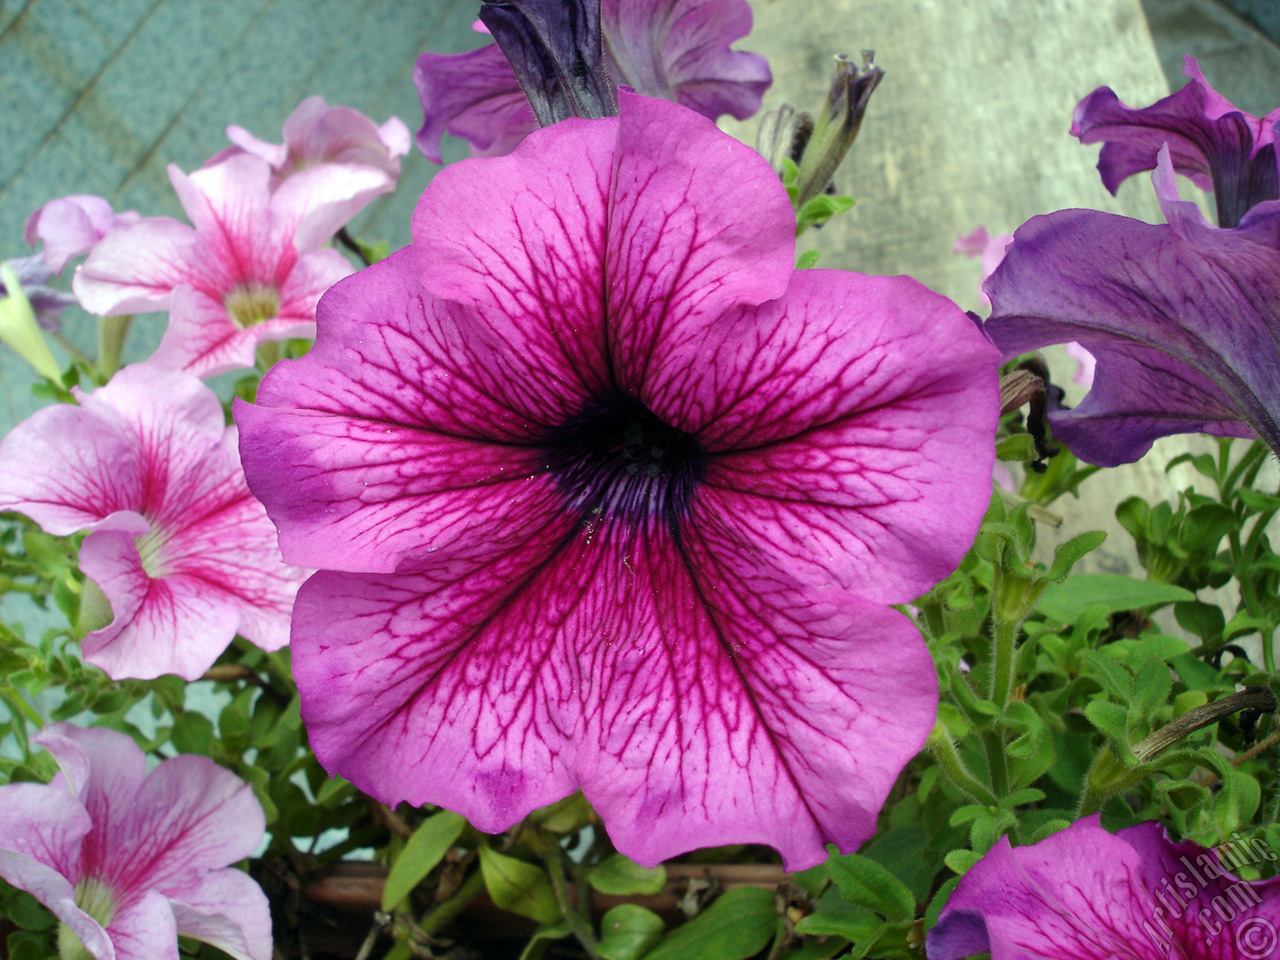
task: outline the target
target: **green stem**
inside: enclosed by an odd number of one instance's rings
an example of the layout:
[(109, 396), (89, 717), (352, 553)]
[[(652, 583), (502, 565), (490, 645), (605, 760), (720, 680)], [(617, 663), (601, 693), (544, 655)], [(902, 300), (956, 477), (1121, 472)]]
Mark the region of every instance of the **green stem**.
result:
[(936, 725), (928, 743), (931, 752), (946, 776), (958, 787), (979, 803), (991, 806), (997, 805), (997, 796), (975, 777), (965, 764), (949, 734), (940, 726)]
[(429, 936), (434, 935), (445, 926), (480, 893), (483, 887), (483, 878), (480, 870), (476, 869), (467, 878), (454, 894), (431, 909), (416, 925), (423, 933)]
[(567, 924), (591, 958), (599, 958), (599, 942), (587, 917), (580, 912), (569, 893), (563, 861), (564, 853), (558, 842), (553, 838), (546, 838), (546, 842), (540, 844), (542, 857), (548, 869), (554, 896)]
[(98, 350), (97, 373), (105, 383), (120, 369), (124, 344), (133, 319), (132, 315), (101, 317), (98, 327)]
[(1014, 685), (1016, 650), (1020, 624), (995, 617), (993, 621), (993, 658), (991, 680), (991, 699), (1003, 714)]
[(992, 790), (997, 797), (1007, 796), (1009, 792), (1009, 778), (1004, 739), (1000, 732), (995, 730), (989, 730), (983, 733), (982, 738), (988, 761)]

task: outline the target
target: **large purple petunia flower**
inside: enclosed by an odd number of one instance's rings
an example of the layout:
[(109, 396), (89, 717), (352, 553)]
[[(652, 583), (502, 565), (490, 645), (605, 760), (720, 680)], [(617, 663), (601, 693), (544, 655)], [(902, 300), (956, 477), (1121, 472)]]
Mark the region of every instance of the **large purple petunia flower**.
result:
[(1012, 848), (1005, 837), (964, 876), (926, 939), (928, 960), (957, 960), (985, 952), (994, 960), (1272, 960), (1280, 959), (1280, 878), (1257, 883), (1242, 881), (1228, 870), (1230, 864), (1274, 859), (1274, 853), (1261, 842), (1224, 847), (1221, 855), (1190, 842), (1174, 844), (1158, 822), (1146, 822), (1112, 834), (1102, 829), (1096, 814), (1032, 846)]
[(265, 827), (263, 810), (246, 783), (205, 757), (184, 755), (165, 760), (148, 774), (145, 755), (129, 737), (115, 731), (56, 723), (32, 739), (55, 755), (62, 771), (51, 784), (17, 783), (0, 786), (0, 878), (31, 894), (59, 917), (59, 956), (87, 960), (178, 960), (179, 935), (211, 943), (237, 960), (270, 960), (272, 949), (268, 900), (254, 880), (229, 865), (253, 854), (262, 841)]
[(988, 499), (997, 401), (993, 350), (959, 308), (911, 280), (794, 269), (794, 215), (779, 181), (763, 159), (684, 107), (623, 93), (620, 118), (570, 119), (533, 133), (510, 157), (464, 161), (439, 173), (416, 208), (411, 246), (334, 287), (321, 302), (314, 351), (269, 372), (254, 405), (237, 406), (248, 481), (278, 525), (286, 557), (322, 568), (298, 593), (291, 647), (311, 743), (325, 765), (386, 802), (441, 803), (493, 832), (581, 787), (622, 852), (647, 864), (701, 845), (756, 841), (774, 844), (794, 867), (821, 861), (828, 840), (850, 849), (870, 834), (887, 789), (929, 732), (937, 703), (934, 670), (916, 630), (886, 604), (909, 601), (953, 568), (969, 545)]
[(1219, 227), (1234, 228), (1254, 204), (1280, 198), (1280, 168), (1274, 140), (1276, 122), (1280, 122), (1280, 107), (1263, 118), (1254, 117), (1234, 107), (1207, 83), (1194, 57), (1186, 56), (1184, 73), (1191, 80), (1178, 91), (1148, 108), (1136, 109), (1124, 105), (1109, 87), (1100, 87), (1078, 104), (1070, 133), (1088, 144), (1103, 142), (1098, 167), (1105, 186), (1114, 194), (1127, 176), (1155, 168), (1160, 149), (1167, 144), (1173, 169), (1189, 177), (1200, 188), (1215, 193)]
[[(602, 0), (600, 12), (606, 68), (614, 87), (626, 85), (643, 95), (675, 101), (713, 119), (727, 113), (741, 120), (756, 113), (772, 79), (766, 59), (756, 54), (731, 50), (729, 45), (751, 32), (752, 14), (747, 0)], [(441, 163), (440, 142), (445, 131), (468, 141), (474, 156), (495, 156), (509, 153), (536, 125), (534, 113), (506, 58), (496, 43), (460, 55), (422, 53), (413, 73), (424, 111), (424, 123), (416, 138), (420, 148), (431, 161)]]
[(286, 645), (292, 599), (307, 572), (283, 564), (270, 520), (247, 488), (239, 462), (235, 427), (226, 427), (221, 405), (211, 391), (191, 375), (149, 363), (121, 369), (109, 384), (89, 394), (77, 393), (81, 405), (58, 405), (40, 410), (0, 440), (0, 510), (18, 510), (58, 536), (89, 530), (81, 546), (80, 565), (88, 580), (85, 604), (92, 608), (95, 584), (108, 603), (111, 622), (83, 638), (84, 658), (113, 676), (149, 679), (168, 672), (196, 680), (239, 633), (268, 651)]
[(1153, 177), (1168, 224), (1155, 225), (1096, 211), (1066, 210), (1028, 220), (1016, 233), (1003, 262), (984, 287), (994, 306), (985, 330), (1007, 357), (1050, 344), (1076, 341), (1097, 359), (1092, 388), (1078, 408), (1049, 415), (1055, 435), (1083, 460), (1106, 466), (1138, 460), (1158, 437), (1185, 432), (1205, 432), (1226, 436), (1259, 436), (1280, 452), (1280, 382), (1275, 375), (1280, 353), (1280, 201), (1257, 204), (1234, 230), (1208, 225), (1194, 204), (1180, 200), (1166, 153)]

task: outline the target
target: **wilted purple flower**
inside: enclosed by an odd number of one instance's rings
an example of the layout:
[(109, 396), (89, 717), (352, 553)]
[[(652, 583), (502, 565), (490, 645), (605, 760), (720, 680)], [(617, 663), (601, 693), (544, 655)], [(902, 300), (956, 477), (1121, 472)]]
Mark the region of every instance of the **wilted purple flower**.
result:
[(137, 222), (140, 215), (133, 211), (115, 214), (108, 200), (92, 195), (72, 195), (50, 201), (34, 212), (28, 220), (25, 228), (24, 237), (30, 247), (41, 241), (45, 244), (41, 255), (53, 272), (60, 273), (68, 261), (86, 253), (112, 229)]
[(1174, 171), (1164, 153), (1153, 178), (1168, 225), (1155, 225), (1096, 211), (1066, 210), (1031, 219), (1018, 230), (1002, 264), (984, 286), (994, 305), (985, 329), (1007, 358), (1052, 343), (1076, 341), (1097, 359), (1092, 389), (1076, 409), (1050, 413), (1054, 434), (1080, 458), (1106, 467), (1139, 459), (1158, 437), (1183, 432), (1205, 432), (1225, 436), (1259, 436), (1280, 453), (1280, 380), (1275, 374), (1280, 362), (1280, 201), (1257, 204), (1233, 230), (1208, 225), (1194, 204), (1178, 200)]
[(1135, 173), (1155, 168), (1159, 151), (1167, 143), (1173, 169), (1191, 178), (1199, 188), (1215, 193), (1219, 227), (1237, 227), (1246, 212), (1257, 203), (1280, 198), (1280, 180), (1274, 136), (1280, 108), (1259, 119), (1237, 109), (1208, 85), (1194, 58), (1186, 55), (1184, 73), (1192, 80), (1172, 95), (1145, 109), (1134, 109), (1123, 104), (1109, 87), (1098, 88), (1077, 106), (1071, 132), (1085, 143), (1104, 142), (1098, 166), (1105, 186), (1114, 194), (1123, 180)]
[(253, 365), (259, 341), (313, 336), (315, 302), (332, 283), (351, 272), (351, 265), (334, 249), (319, 249), (347, 219), (353, 200), (385, 183), (385, 173), (373, 167), (321, 164), (296, 173), (272, 190), (270, 166), (259, 157), (243, 154), (187, 175), (171, 164), (169, 175), (193, 227), (168, 218), (150, 218), (111, 231), (77, 270), (72, 287), (84, 308), (103, 316), (169, 309), (169, 327), (152, 360), (205, 377)]
[[(772, 79), (766, 59), (755, 54), (730, 50), (730, 44), (750, 33), (752, 17), (748, 0), (601, 0), (601, 19), (605, 65), (614, 88), (626, 84), (642, 95), (675, 101), (713, 119), (727, 113), (741, 120), (755, 113)], [(475, 157), (507, 154), (537, 125), (532, 108), (497, 43), (457, 55), (422, 53), (413, 73), (426, 116), (416, 139), (425, 156), (439, 164), (441, 136), (446, 132), (467, 140)]]
[(253, 854), (264, 838), (263, 810), (246, 783), (208, 758), (186, 755), (166, 759), (148, 774), (145, 755), (128, 736), (115, 731), (56, 723), (32, 739), (55, 756), (62, 771), (49, 785), (25, 782), (0, 786), (0, 878), (34, 896), (60, 919), (58, 942), (60, 957), (105, 960), (177, 960), (179, 935), (212, 944), (238, 960), (270, 960), (272, 949), (268, 901), (255, 880), (228, 865)]
[(76, 392), (81, 404), (46, 407), (16, 427), (0, 443), (0, 510), (20, 511), (57, 536), (89, 530), (80, 550), (80, 568), (89, 579), (84, 602), (91, 610), (96, 598), (110, 604), (99, 619), (112, 621), (83, 638), (85, 659), (115, 677), (151, 678), (170, 672), (194, 681), (208, 668), (238, 633), (268, 651), (286, 645), (292, 597), (307, 572), (286, 566), (280, 558), (274, 530), (261, 505), (249, 494), (238, 459), (235, 429), (226, 427), (221, 406), (212, 392), (193, 376), (151, 364), (138, 364), (119, 371), (109, 384), (89, 394)]
[(794, 268), (794, 216), (782, 184), (764, 160), (686, 108), (623, 92), (620, 118), (570, 119), (533, 133), (510, 157), (460, 162), (436, 175), (416, 210), (411, 246), (334, 287), (320, 305), (318, 343), (304, 359), (282, 362), (264, 378), (257, 404), (236, 407), (250, 486), (269, 508), (290, 561), (324, 568), (300, 590), (293, 624), (293, 660), (311, 743), (325, 765), (386, 802), (441, 803), (490, 832), (580, 788), (602, 816), (617, 849), (647, 864), (703, 844), (770, 842), (793, 867), (818, 863), (829, 840), (848, 850), (870, 835), (886, 791), (929, 732), (937, 702), (934, 672), (918, 633), (887, 604), (909, 601), (951, 570), (967, 549), (988, 500), (997, 402), (993, 351), (959, 308), (911, 280)]
[[(1174, 844), (1158, 822), (1146, 822), (1112, 834), (1102, 829), (1095, 814), (1032, 846), (1012, 848), (1006, 837), (964, 875), (927, 938), (928, 960), (959, 960), (980, 953), (990, 953), (991, 960), (1171, 960), (1276, 960), (1280, 955), (1280, 878), (1257, 883), (1242, 881), (1228, 870), (1218, 853), (1189, 842)], [(1248, 862), (1275, 859), (1275, 854), (1260, 841), (1239, 858)]]

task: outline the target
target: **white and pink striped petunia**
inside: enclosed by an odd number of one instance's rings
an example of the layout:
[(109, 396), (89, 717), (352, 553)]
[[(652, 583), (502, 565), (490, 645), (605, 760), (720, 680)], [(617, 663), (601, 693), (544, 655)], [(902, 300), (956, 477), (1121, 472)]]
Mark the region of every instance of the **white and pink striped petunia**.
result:
[[(83, 638), (84, 658), (113, 676), (148, 679), (171, 672), (192, 681), (202, 675), (238, 633), (267, 651), (286, 645), (293, 597), (307, 573), (282, 562), (273, 528), (260, 503), (249, 493), (239, 461), (235, 428), (225, 426), (222, 408), (214, 394), (192, 375), (151, 364), (137, 364), (119, 371), (109, 384), (89, 394), (77, 392), (81, 404), (47, 407), (17, 426), (0, 443), (0, 509), (21, 512), (55, 535), (89, 531), (80, 551), (80, 568), (110, 603), (111, 622)], [(92, 584), (86, 584), (87, 602), (92, 603)]]
[(148, 774), (145, 755), (128, 736), (115, 731), (56, 723), (32, 739), (55, 756), (62, 771), (51, 784), (17, 783), (0, 786), (0, 878), (34, 896), (59, 918), (59, 956), (97, 960), (178, 960), (179, 935), (212, 944), (237, 960), (268, 960), (273, 955), (268, 901), (255, 880), (230, 865), (256, 852), (266, 830), (263, 811), (247, 783), (207, 758), (187, 755), (166, 759)]

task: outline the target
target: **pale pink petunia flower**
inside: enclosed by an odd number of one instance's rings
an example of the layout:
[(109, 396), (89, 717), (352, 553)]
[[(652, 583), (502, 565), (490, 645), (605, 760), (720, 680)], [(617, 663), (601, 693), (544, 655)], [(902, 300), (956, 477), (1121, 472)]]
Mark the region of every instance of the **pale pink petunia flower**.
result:
[(167, 218), (150, 218), (111, 231), (76, 271), (73, 288), (83, 307), (102, 316), (169, 309), (169, 326), (152, 360), (205, 377), (253, 365), (259, 341), (313, 336), (315, 303), (327, 288), (353, 269), (335, 249), (320, 249), (347, 220), (352, 200), (385, 182), (385, 174), (374, 167), (324, 164), (298, 172), (272, 190), (270, 165), (258, 156), (242, 154), (188, 174), (171, 165), (169, 175), (193, 226)]
[(795, 269), (795, 211), (769, 163), (688, 108), (622, 91), (619, 117), (564, 120), (531, 133), (508, 157), (465, 160), (438, 173), (416, 208), (412, 245), (335, 286), (320, 304), (316, 348), (268, 372), (254, 405), (237, 405), (246, 475), (279, 527), (285, 557), (321, 569), (299, 592), (290, 646), (310, 741), (323, 764), (385, 802), (435, 803), (461, 812), (481, 831), (505, 830), (532, 810), (582, 789), (620, 852), (649, 865), (697, 846), (768, 842), (795, 868), (824, 860), (828, 841), (848, 851), (871, 835), (885, 794), (932, 729), (938, 700), (934, 667), (912, 623), (888, 605), (909, 602), (950, 572), (968, 549), (988, 502), (998, 399), (994, 351), (959, 307), (908, 278)]
[(235, 155), (248, 153), (266, 160), (272, 168), (274, 185), (300, 172), (322, 164), (370, 168), (382, 172), (382, 180), (348, 199), (344, 215), (349, 220), (377, 196), (393, 191), (401, 171), (400, 159), (410, 150), (411, 134), (402, 120), (393, 116), (380, 126), (361, 112), (346, 106), (329, 106), (322, 96), (305, 98), (283, 123), (283, 143), (277, 144), (263, 141), (244, 128), (234, 125), (227, 127), (227, 136), (236, 145), (219, 153), (206, 166), (212, 165)]
[(1013, 234), (1003, 234), (991, 236), (984, 225), (979, 225), (970, 234), (958, 236), (953, 247), (953, 253), (980, 258), (982, 274), (979, 283), (979, 299), (983, 307), (990, 307), (990, 300), (981, 286), (1000, 264), (1007, 248), (1013, 239)]
[(110, 230), (137, 222), (140, 218), (138, 212), (132, 211), (116, 214), (107, 200), (93, 195), (71, 195), (49, 201), (33, 213), (25, 224), (24, 239), (32, 247), (42, 240), (44, 245), (41, 256), (54, 273), (61, 273), (67, 262), (90, 251)]
[(58, 946), (61, 957), (89, 960), (179, 960), (178, 936), (190, 937), (213, 945), (237, 960), (270, 960), (272, 953), (269, 901), (253, 878), (229, 865), (252, 855), (264, 839), (264, 812), (247, 783), (205, 757), (184, 755), (165, 760), (148, 774), (145, 756), (129, 736), (115, 731), (56, 723), (32, 739), (55, 756), (62, 771), (49, 785), (25, 782), (0, 786), (0, 878), (35, 897), (59, 918)]
[(80, 550), (80, 567), (88, 579), (85, 603), (105, 595), (112, 621), (83, 638), (84, 657), (114, 678), (151, 678), (171, 672), (192, 681), (202, 675), (238, 633), (267, 651), (286, 645), (293, 597), (306, 572), (282, 563), (272, 525), (247, 488), (237, 452), (236, 428), (226, 426), (221, 405), (213, 393), (193, 376), (149, 363), (125, 367), (105, 386), (89, 394), (76, 391), (81, 404), (46, 407), (13, 429), (0, 443), (0, 509), (21, 512), (57, 536), (89, 530)]

